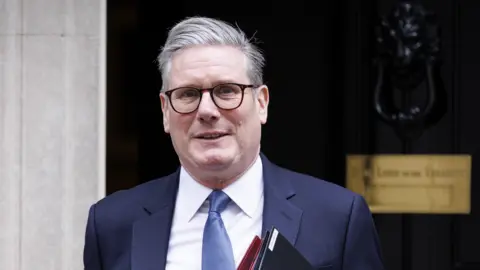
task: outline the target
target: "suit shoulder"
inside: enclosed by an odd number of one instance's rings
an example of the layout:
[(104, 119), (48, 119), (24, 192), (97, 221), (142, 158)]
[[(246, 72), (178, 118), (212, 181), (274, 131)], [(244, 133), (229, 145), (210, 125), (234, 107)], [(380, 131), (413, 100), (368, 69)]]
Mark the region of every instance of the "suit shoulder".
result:
[(128, 189), (119, 190), (112, 193), (99, 200), (96, 204), (97, 207), (107, 207), (113, 205), (117, 207), (124, 204), (130, 204), (137, 202), (143, 198), (146, 194), (150, 193), (152, 189), (156, 189), (159, 183), (164, 177), (156, 179), (141, 184)]
[(289, 179), (297, 194), (303, 200), (308, 200), (317, 204), (328, 206), (335, 208), (340, 208), (344, 210), (350, 209), (354, 200), (360, 195), (346, 188), (334, 183), (306, 174), (297, 172), (284, 168), (280, 168)]
[(339, 185), (317, 177), (283, 168), (280, 169), (284, 171), (283, 172), (289, 175), (288, 177), (295, 180), (291, 182), (295, 187), (300, 188), (312, 189), (316, 192), (327, 193), (334, 193), (334, 195), (344, 196), (349, 197), (353, 197), (358, 196), (358, 194), (344, 187)]
[(130, 217), (135, 218), (140, 213), (144, 212), (139, 209), (143, 209), (143, 205), (148, 204), (150, 200), (154, 200), (162, 196), (162, 193), (165, 189), (165, 181), (168, 181), (172, 175), (167, 176), (151, 180), (131, 188), (117, 191), (104, 197), (94, 204), (96, 216), (108, 221), (113, 221)]

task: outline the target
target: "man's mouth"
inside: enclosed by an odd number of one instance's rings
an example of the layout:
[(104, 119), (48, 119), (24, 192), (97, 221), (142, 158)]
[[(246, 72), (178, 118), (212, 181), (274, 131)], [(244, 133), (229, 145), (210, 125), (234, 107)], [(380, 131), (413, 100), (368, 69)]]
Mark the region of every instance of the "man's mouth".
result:
[(217, 132), (213, 133), (203, 133), (196, 136), (195, 137), (195, 138), (207, 140), (213, 140), (229, 135), (228, 133), (224, 132)]

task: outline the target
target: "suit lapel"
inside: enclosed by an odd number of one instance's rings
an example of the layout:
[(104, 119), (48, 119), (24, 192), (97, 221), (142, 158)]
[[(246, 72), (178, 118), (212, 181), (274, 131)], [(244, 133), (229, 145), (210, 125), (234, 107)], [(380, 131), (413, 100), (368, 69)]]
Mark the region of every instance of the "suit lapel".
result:
[(177, 172), (163, 179), (157, 180), (157, 186), (153, 190), (145, 204), (144, 208), (148, 216), (137, 221), (133, 226), (132, 241), (132, 252), (131, 256), (132, 270), (158, 270), (165, 269), (172, 218), (178, 186), (178, 180), (179, 170)]
[(290, 202), (289, 199), (295, 196), (295, 192), (288, 178), (280, 170), (277, 166), (273, 164), (262, 154), (261, 155), (263, 166), (264, 188), (264, 209), (262, 235), (263, 237), (267, 230), (271, 230), (272, 226), (276, 227), (282, 235), (283, 235), (293, 244), (295, 244), (299, 229), (303, 211)]

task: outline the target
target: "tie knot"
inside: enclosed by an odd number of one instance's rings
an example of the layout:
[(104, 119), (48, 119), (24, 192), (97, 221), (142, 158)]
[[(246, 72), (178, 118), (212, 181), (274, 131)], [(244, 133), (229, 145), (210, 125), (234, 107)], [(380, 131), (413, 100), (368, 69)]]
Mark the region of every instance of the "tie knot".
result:
[(209, 211), (211, 212), (215, 212), (220, 213), (224, 210), (230, 201), (231, 200), (227, 194), (220, 190), (215, 190), (210, 194), (209, 199), (210, 203), (210, 207)]

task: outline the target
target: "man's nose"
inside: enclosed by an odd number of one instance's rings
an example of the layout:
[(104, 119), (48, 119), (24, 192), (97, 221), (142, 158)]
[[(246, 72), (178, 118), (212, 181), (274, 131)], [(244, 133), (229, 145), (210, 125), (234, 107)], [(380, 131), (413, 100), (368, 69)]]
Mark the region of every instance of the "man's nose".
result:
[(198, 109), (198, 116), (201, 120), (206, 121), (210, 121), (218, 119), (220, 115), (220, 113), (211, 96), (209, 92), (205, 90), (202, 94), (202, 96)]

